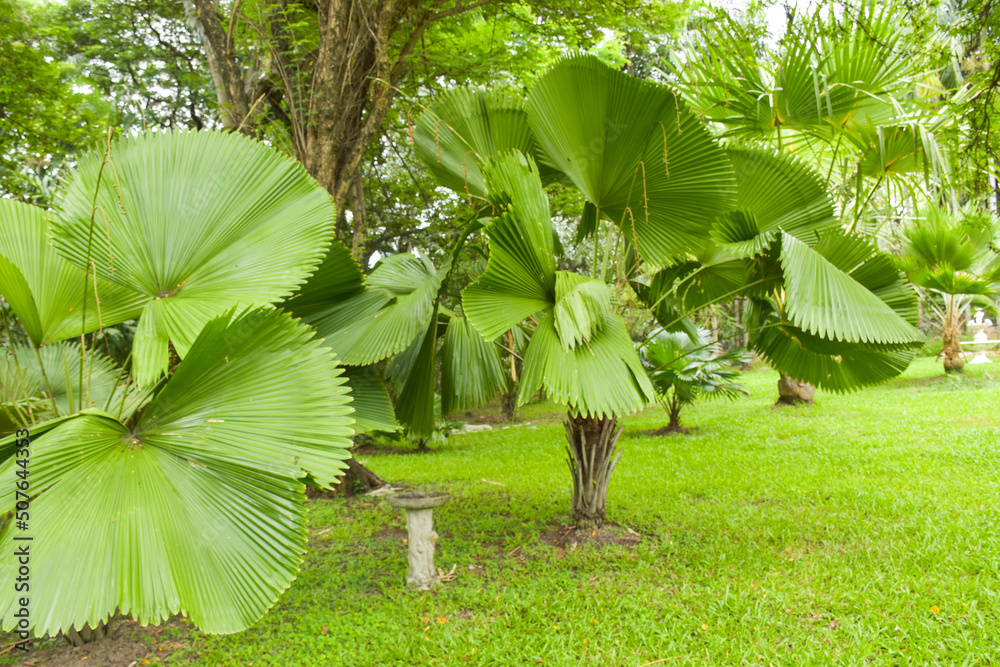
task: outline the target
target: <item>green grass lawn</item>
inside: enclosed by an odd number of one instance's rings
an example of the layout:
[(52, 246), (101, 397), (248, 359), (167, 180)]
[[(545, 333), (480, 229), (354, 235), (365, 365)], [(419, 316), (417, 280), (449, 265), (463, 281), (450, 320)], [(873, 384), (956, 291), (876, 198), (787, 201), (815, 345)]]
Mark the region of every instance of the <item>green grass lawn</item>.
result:
[[(751, 398), (732, 403), (700, 403), (683, 411), (682, 420), (693, 434), (652, 437), (639, 434), (666, 424), (665, 412), (654, 408), (628, 420), (620, 444), (625, 452), (612, 480), (608, 516), (633, 543), (555, 547), (543, 538), (568, 529), (569, 475), (564, 456), (565, 431), (548, 406), (527, 406), (529, 426), (452, 436), (436, 451), (417, 455), (400, 446), (384, 446), (361, 460), (390, 482), (449, 491), (452, 503), (436, 511), (437, 565), (455, 576), (430, 594), (406, 591), (405, 519), (381, 499), (318, 500), (311, 504), (311, 540), (300, 577), (256, 627), (235, 636), (203, 636), (177, 621), (158, 635), (145, 635), (151, 664), (216, 666), (381, 665), (671, 665), (771, 664), (1000, 665), (1000, 365), (968, 366), (965, 378), (942, 377), (939, 363), (920, 358), (899, 381), (843, 397), (820, 392), (813, 407), (775, 408), (777, 374), (766, 369), (744, 375)], [(56, 650), (52, 642), (39, 642), (38, 659)]]

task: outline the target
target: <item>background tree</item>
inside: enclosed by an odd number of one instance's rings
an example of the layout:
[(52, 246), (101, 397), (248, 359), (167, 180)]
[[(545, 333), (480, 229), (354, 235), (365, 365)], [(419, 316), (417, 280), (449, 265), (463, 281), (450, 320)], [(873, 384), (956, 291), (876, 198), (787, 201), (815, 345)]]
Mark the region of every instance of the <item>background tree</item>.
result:
[(0, 192), (26, 200), (48, 200), (55, 187), (55, 176), (61, 164), (80, 151), (88, 148), (103, 135), (106, 124), (112, 118), (113, 108), (100, 95), (74, 90), (77, 74), (72, 64), (51, 46), (50, 38), (54, 28), (37, 7), (14, 0), (0, 0)]
[(925, 301), (935, 314), (941, 328), (943, 362), (945, 373), (961, 372), (964, 364), (960, 342), (967, 307), (974, 298), (980, 298), (982, 305), (995, 311), (994, 300), (1000, 292), (1000, 249), (997, 244), (1000, 234), (1000, 222), (988, 212), (977, 213), (971, 207), (957, 215), (952, 215), (945, 209), (929, 209), (924, 217), (902, 232), (899, 264), (913, 284), (940, 298), (943, 304), (932, 298)]

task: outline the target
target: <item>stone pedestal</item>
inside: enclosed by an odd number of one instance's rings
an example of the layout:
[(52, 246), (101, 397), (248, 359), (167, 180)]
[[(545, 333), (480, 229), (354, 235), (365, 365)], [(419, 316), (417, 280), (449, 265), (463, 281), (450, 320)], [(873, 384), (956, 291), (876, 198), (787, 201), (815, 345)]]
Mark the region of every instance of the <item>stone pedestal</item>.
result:
[(450, 494), (430, 492), (431, 493), (400, 493), (387, 497), (387, 501), (390, 505), (406, 510), (408, 541), (408, 565), (407, 586), (417, 590), (427, 590), (440, 582), (434, 563), (434, 554), (437, 535), (433, 530), (432, 513), (434, 508), (442, 506), (450, 500)]

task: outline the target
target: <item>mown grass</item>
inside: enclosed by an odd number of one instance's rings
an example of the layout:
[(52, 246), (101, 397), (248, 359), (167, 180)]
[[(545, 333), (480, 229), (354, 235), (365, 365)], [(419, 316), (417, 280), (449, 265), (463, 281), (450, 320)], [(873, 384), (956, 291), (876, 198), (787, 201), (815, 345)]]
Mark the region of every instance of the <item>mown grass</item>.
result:
[(419, 455), (388, 445), (362, 460), (390, 482), (450, 491), (453, 501), (435, 513), (439, 568), (454, 569), (455, 577), (431, 593), (407, 592), (404, 516), (379, 499), (320, 500), (311, 504), (311, 541), (302, 574), (266, 617), (245, 633), (221, 637), (203, 636), (181, 624), (158, 636), (183, 647), (162, 662), (203, 666), (382, 665), (685, 665), (769, 664), (1000, 665), (1000, 447), (1000, 366), (970, 367), (964, 378), (945, 378), (934, 361), (922, 358), (898, 381), (848, 396), (819, 393), (813, 407), (774, 408), (776, 374), (764, 369), (744, 375), (753, 397), (733, 403), (701, 403), (685, 410), (681, 418), (693, 434), (656, 437), (639, 434), (665, 424), (665, 414), (655, 407), (629, 420), (620, 444), (625, 453), (612, 481), (608, 519), (644, 537), (634, 546), (585, 544), (561, 549), (544, 542), (544, 533), (567, 530), (569, 477), (563, 455), (564, 428), (546, 406), (530, 406), (531, 425), (453, 436), (438, 450)]

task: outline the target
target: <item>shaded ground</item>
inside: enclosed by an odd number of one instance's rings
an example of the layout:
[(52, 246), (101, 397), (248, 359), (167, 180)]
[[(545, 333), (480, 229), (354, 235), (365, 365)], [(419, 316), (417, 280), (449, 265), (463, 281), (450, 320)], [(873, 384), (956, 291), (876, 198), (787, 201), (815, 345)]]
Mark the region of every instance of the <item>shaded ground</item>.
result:
[[(111, 638), (78, 647), (69, 646), (63, 639), (43, 639), (32, 642), (27, 653), (11, 649), (2, 657), (13, 660), (7, 664), (40, 667), (133, 667), (162, 664), (177, 650), (183, 648), (184, 642), (176, 640), (176, 635), (186, 630), (180, 620), (172, 620), (161, 627), (153, 626), (141, 627), (136, 621), (121, 621), (116, 625)], [(9, 645), (4, 645), (3, 649), (10, 649)]]
[(625, 527), (609, 524), (605, 524), (602, 528), (592, 531), (582, 530), (572, 526), (565, 526), (541, 533), (538, 540), (543, 543), (559, 549), (574, 549), (583, 545), (594, 545), (598, 546), (617, 545), (632, 547), (643, 541), (646, 537)]

